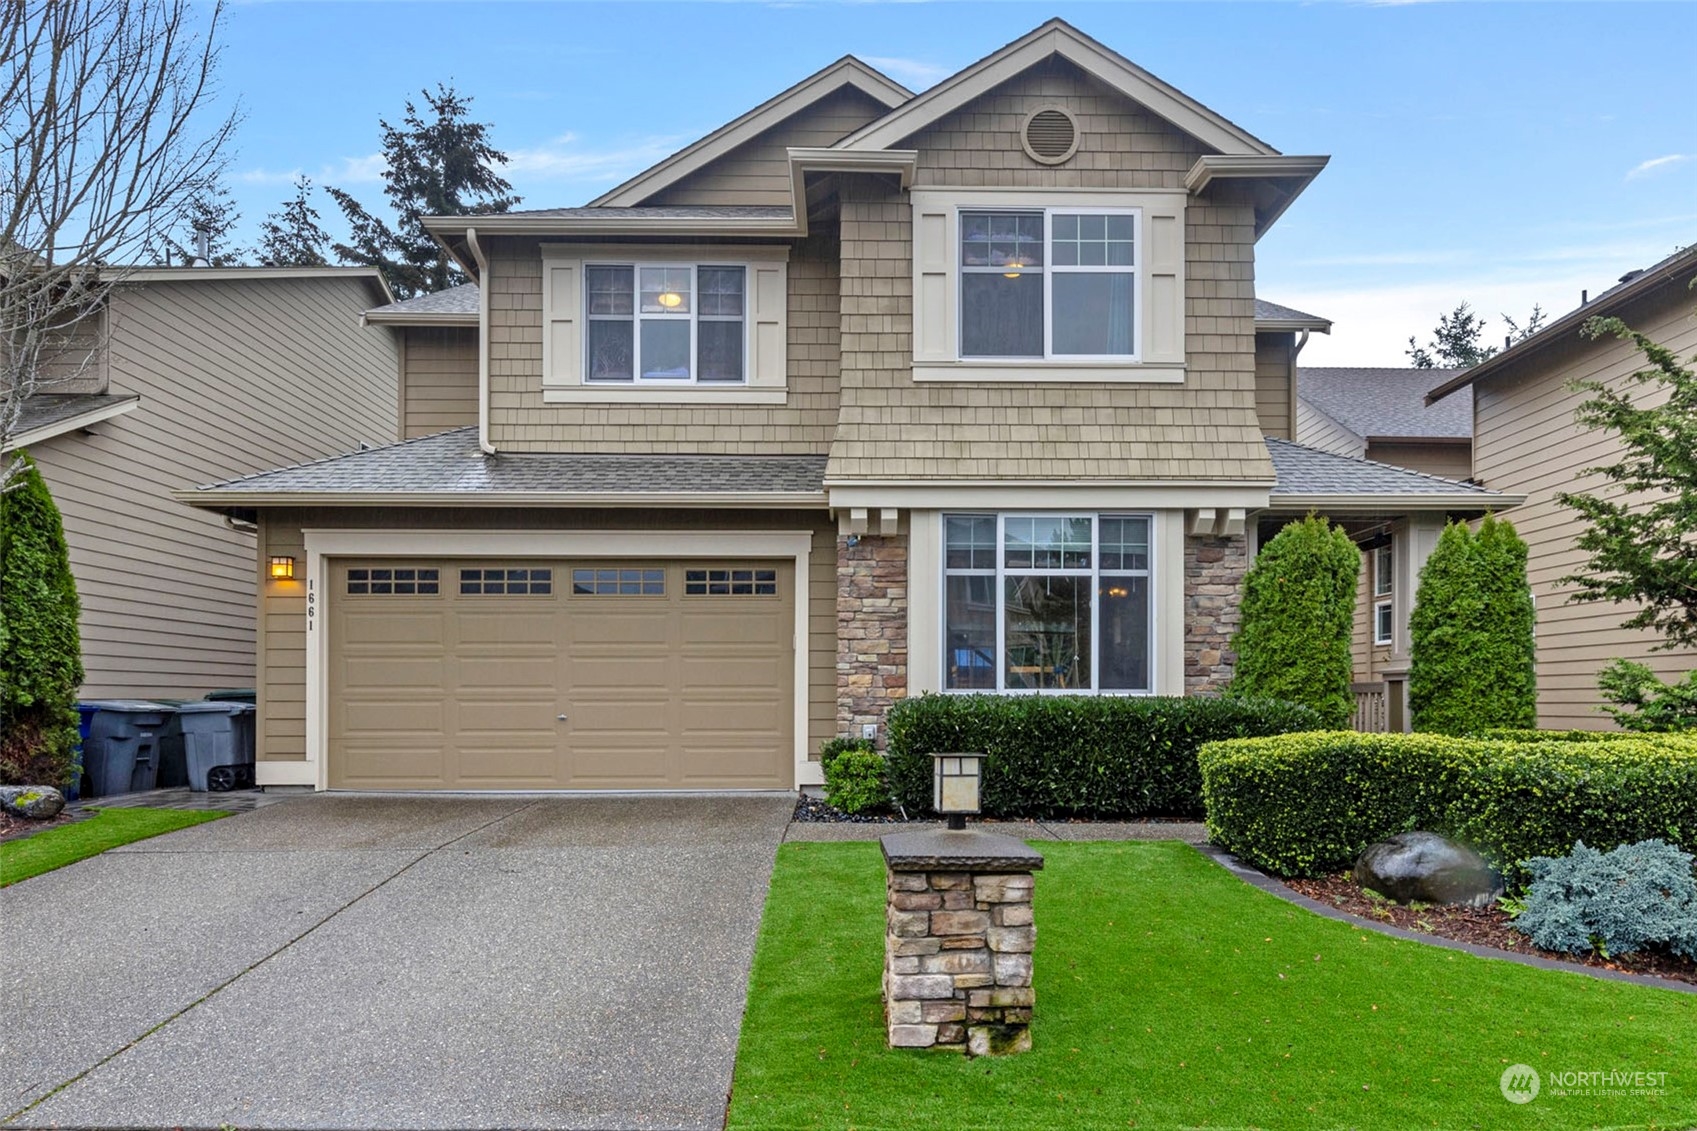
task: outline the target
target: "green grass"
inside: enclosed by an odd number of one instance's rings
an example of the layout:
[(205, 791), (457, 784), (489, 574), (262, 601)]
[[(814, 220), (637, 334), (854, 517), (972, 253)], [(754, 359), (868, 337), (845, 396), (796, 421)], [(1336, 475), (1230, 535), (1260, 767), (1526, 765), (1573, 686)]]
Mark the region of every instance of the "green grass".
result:
[(40, 832), (28, 837), (0, 844), (0, 888), (56, 869), (119, 846), (206, 822), (228, 815), (224, 812), (141, 808), (99, 809), (94, 817)]
[[(1358, 1128), (1382, 1131), (1423, 1128), (1685, 1128), (1697, 1126), (1697, 996), (1484, 959), (1378, 934), (1320, 917), (1250, 887), (1181, 843), (1045, 843), (1046, 868), (1038, 877), (1034, 1050), (1018, 1057), (967, 1059), (958, 1054), (886, 1049), (879, 992), (883, 947), (883, 868), (876, 844), (787, 844), (781, 847), (756, 952), (729, 1113), (729, 1128)], [(1549, 1089), (1528, 1105), (1510, 1105), (1498, 1091), (1502, 1071), (1517, 1062), (1539, 1070), (1667, 1072), (1661, 1096), (1555, 1096)]]

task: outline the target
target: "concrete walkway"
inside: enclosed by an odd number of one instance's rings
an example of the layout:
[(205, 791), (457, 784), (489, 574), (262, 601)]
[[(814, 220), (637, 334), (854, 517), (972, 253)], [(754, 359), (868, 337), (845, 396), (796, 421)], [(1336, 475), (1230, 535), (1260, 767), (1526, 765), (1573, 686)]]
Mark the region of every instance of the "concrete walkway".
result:
[(752, 950), (774, 854), (794, 803), (791, 796), (604, 798), (388, 797), (305, 796), (123, 848), (0, 891), (0, 1123), (7, 1126), (321, 1128), (717, 1128), (722, 1125)]

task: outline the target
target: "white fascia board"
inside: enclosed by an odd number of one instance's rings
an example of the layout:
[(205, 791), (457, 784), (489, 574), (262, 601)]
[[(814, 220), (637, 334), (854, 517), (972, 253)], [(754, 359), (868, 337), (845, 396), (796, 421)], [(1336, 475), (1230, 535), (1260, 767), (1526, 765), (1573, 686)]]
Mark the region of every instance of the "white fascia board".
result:
[(380, 271), (376, 268), (336, 266), (310, 267), (135, 267), (113, 269), (112, 282), (124, 284), (251, 281), (357, 278), (372, 285), (391, 303), (398, 301)]
[(1200, 156), (1185, 175), (1185, 187), (1193, 195), (1204, 191), (1212, 181), (1220, 179), (1272, 179), (1297, 178), (1311, 180), (1329, 164), (1329, 157), (1322, 155), (1287, 155), (1271, 153), (1267, 154), (1214, 154)]
[(1045, 483), (1025, 481), (978, 482), (946, 481), (933, 483), (856, 481), (825, 484), (832, 510), (893, 507), (910, 509), (1061, 510), (1078, 508), (1099, 509), (1187, 509), (1199, 507), (1257, 509), (1267, 508), (1272, 483), (1236, 482), (1232, 483), (1184, 482), (1121, 483), (1062, 481)]
[(846, 85), (855, 87), (889, 109), (913, 99), (913, 93), (851, 55), (847, 56), (805, 79), (655, 165), (591, 201), (589, 206), (632, 206), (638, 204)]
[(462, 235), (469, 228), (474, 228), (482, 235), (639, 236), (662, 235), (768, 238), (786, 238), (806, 235), (805, 216), (799, 222), (793, 217), (640, 217), (622, 216), (566, 217), (493, 215), (470, 217), (428, 217), (421, 224), (436, 238)]
[(8, 452), (26, 448), (68, 433), (83, 429), (127, 413), (140, 406), (140, 396), (131, 396), (110, 404), (102, 405), (88, 411), (33, 429), (15, 434), (7, 439), (1, 451)]
[(1253, 326), (1257, 332), (1291, 332), (1310, 331), (1329, 335), (1333, 323), (1329, 320), (1317, 318), (1310, 319), (1256, 319)]
[(478, 327), (479, 319), (477, 313), (447, 312), (419, 312), (415, 313), (370, 311), (361, 315), (362, 323), (375, 325), (433, 327), (449, 326), (454, 327)]
[(882, 149), (891, 146), (1054, 54), (1059, 55), (1189, 135), (1224, 154), (1276, 154), (1271, 146), (1114, 52), (1056, 19), (946, 80), (835, 144), (838, 149)]

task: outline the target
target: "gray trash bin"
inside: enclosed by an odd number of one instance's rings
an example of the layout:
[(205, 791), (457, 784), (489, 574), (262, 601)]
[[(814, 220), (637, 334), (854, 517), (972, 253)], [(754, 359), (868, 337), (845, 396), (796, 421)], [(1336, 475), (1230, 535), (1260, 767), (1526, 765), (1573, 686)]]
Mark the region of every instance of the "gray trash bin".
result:
[(83, 703), (94, 710), (83, 752), (83, 762), (88, 788), (84, 797), (99, 797), (155, 789), (159, 764), (159, 740), (176, 708), (146, 700), (96, 700)]
[(196, 791), (225, 791), (238, 788), (251, 788), (254, 783), (254, 705), (235, 701), (202, 701), (182, 704), (177, 711), (183, 751), (183, 764), (189, 789)]

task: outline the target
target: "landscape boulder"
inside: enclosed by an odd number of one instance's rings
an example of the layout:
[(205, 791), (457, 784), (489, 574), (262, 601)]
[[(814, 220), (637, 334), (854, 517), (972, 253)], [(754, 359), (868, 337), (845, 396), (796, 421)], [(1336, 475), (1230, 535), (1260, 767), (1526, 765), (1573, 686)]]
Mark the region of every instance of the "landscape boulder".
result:
[(58, 789), (48, 786), (0, 786), (0, 810), (14, 817), (36, 820), (49, 820), (55, 817), (64, 809), (66, 802), (64, 796)]
[(1354, 878), (1362, 886), (1401, 903), (1462, 904), (1477, 907), (1490, 906), (1503, 891), (1501, 879), (1478, 853), (1466, 846), (1433, 833), (1416, 831), (1401, 833), (1368, 847), (1354, 864)]

